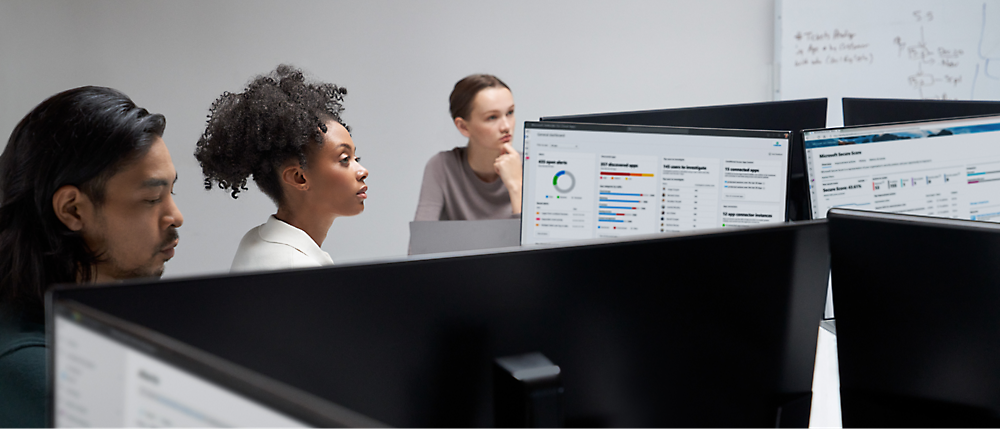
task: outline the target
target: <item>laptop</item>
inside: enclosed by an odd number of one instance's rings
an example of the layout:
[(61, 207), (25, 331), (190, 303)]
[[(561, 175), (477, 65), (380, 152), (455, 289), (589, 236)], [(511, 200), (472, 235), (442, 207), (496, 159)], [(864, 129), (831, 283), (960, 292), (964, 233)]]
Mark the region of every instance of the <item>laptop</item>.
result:
[(515, 247), (520, 245), (520, 219), (513, 219), (476, 220), (466, 221), (414, 221), (409, 223), (410, 231), (409, 254), (414, 255), (509, 247)]

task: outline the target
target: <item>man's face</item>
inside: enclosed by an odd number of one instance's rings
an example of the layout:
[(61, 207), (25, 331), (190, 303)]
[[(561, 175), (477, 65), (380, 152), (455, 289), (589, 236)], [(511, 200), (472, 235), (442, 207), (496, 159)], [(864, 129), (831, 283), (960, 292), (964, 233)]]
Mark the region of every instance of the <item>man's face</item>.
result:
[(93, 216), (80, 232), (92, 250), (101, 256), (95, 267), (97, 281), (101, 281), (162, 275), (165, 262), (173, 257), (178, 240), (177, 228), (183, 224), (183, 217), (172, 197), (172, 191), (177, 175), (166, 145), (158, 136), (145, 155), (125, 167), (106, 182), (104, 203), (93, 211)]

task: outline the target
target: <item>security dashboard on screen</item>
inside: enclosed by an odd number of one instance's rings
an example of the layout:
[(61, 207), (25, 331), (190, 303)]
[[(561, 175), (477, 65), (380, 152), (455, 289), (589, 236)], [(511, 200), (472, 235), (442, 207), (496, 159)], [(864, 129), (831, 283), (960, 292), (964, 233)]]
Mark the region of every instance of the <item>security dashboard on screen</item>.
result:
[(595, 238), (605, 238), (654, 233), (672, 233), (700, 229), (743, 227), (785, 221), (790, 132), (781, 131), (736, 130), (545, 122), (526, 122), (524, 126), (524, 158), (521, 242), (525, 245)]
[(825, 218), (828, 210), (835, 207), (979, 220), (1000, 220), (1000, 116), (982, 117), (809, 131), (804, 133), (811, 207), (813, 218)]

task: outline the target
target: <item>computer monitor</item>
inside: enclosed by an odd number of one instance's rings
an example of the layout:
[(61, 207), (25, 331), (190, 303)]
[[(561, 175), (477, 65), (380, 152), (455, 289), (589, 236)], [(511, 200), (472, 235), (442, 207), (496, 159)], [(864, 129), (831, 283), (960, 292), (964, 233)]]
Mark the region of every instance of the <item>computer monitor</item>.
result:
[(521, 245), (543, 244), (563, 241), (657, 233), (669, 233), (712, 228), (736, 228), (785, 221), (790, 132), (712, 129), (548, 122), (524, 122)]
[(1000, 115), (945, 120), (804, 131), (812, 214), (814, 218), (823, 218), (829, 209), (838, 207), (900, 213), (919, 214), (976, 220), (1000, 220), (1000, 169)]
[(1000, 427), (1000, 333), (996, 315), (1000, 304), (1000, 264), (995, 263), (1000, 245), (1000, 225), (964, 220), (835, 209), (828, 215), (837, 320), (836, 325), (843, 427)]
[(239, 427), (372, 426), (380, 423), (250, 371), (140, 326), (72, 301), (57, 299), (51, 305), (50, 344), (54, 345), (50, 361), (51, 425), (55, 427)]
[(846, 126), (866, 125), (913, 121), (944, 119), (949, 118), (1000, 114), (1000, 101), (925, 100), (899, 99), (845, 98), (842, 101), (844, 120)]
[(542, 121), (688, 127), (767, 130), (788, 130), (793, 131), (790, 155), (791, 169), (789, 177), (788, 208), (790, 221), (808, 219), (807, 187), (804, 177), (805, 169), (803, 151), (799, 131), (827, 127), (827, 98), (810, 99), (666, 109), (542, 117)]
[(813, 365), (828, 270), (827, 226), (821, 221), (672, 236), (650, 236), (608, 241), (465, 254), (323, 268), (169, 280), (55, 292), (55, 299), (70, 300), (130, 322), (389, 425), (409, 427), (493, 426), (491, 366), (495, 358), (539, 352), (561, 368), (566, 426), (763, 426), (807, 424)]

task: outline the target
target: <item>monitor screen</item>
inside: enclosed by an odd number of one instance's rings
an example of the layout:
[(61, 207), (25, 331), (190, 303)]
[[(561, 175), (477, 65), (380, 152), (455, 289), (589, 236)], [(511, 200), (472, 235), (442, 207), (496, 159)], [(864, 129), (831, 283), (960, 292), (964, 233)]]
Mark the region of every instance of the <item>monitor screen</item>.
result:
[(341, 425), (355, 414), (342, 410), (309, 410), (310, 402), (318, 401), (290, 389), (209, 356), (197, 357), (203, 354), (165, 338), (160, 338), (142, 328), (73, 302), (56, 302), (54, 313), (52, 379), (52, 426), (57, 427), (296, 427), (337, 424), (337, 420), (315, 414), (343, 412), (348, 419), (339, 419)]
[(765, 130), (789, 130), (794, 132), (790, 153), (791, 170), (789, 175), (788, 212), (789, 220), (803, 220), (809, 218), (806, 183), (804, 179), (804, 159), (799, 130), (826, 128), (828, 100), (824, 98), (792, 100), (738, 104), (703, 106), (637, 111), (628, 111), (542, 117), (541, 121), (687, 127)]
[(900, 213), (918, 214), (976, 220), (997, 220), (1000, 216), (1000, 168), (1000, 116), (947, 120), (808, 131), (804, 133), (812, 214), (814, 218), (825, 218), (828, 209), (837, 207)]
[(899, 122), (929, 120), (983, 115), (991, 115), (1000, 114), (1000, 101), (933, 100), (885, 99), (857, 98), (843, 98), (843, 105), (844, 125), (849, 126), (879, 124)]
[(521, 245), (656, 233), (673, 233), (698, 229), (742, 227), (786, 221), (785, 210), (790, 132), (539, 122), (525, 122)]

